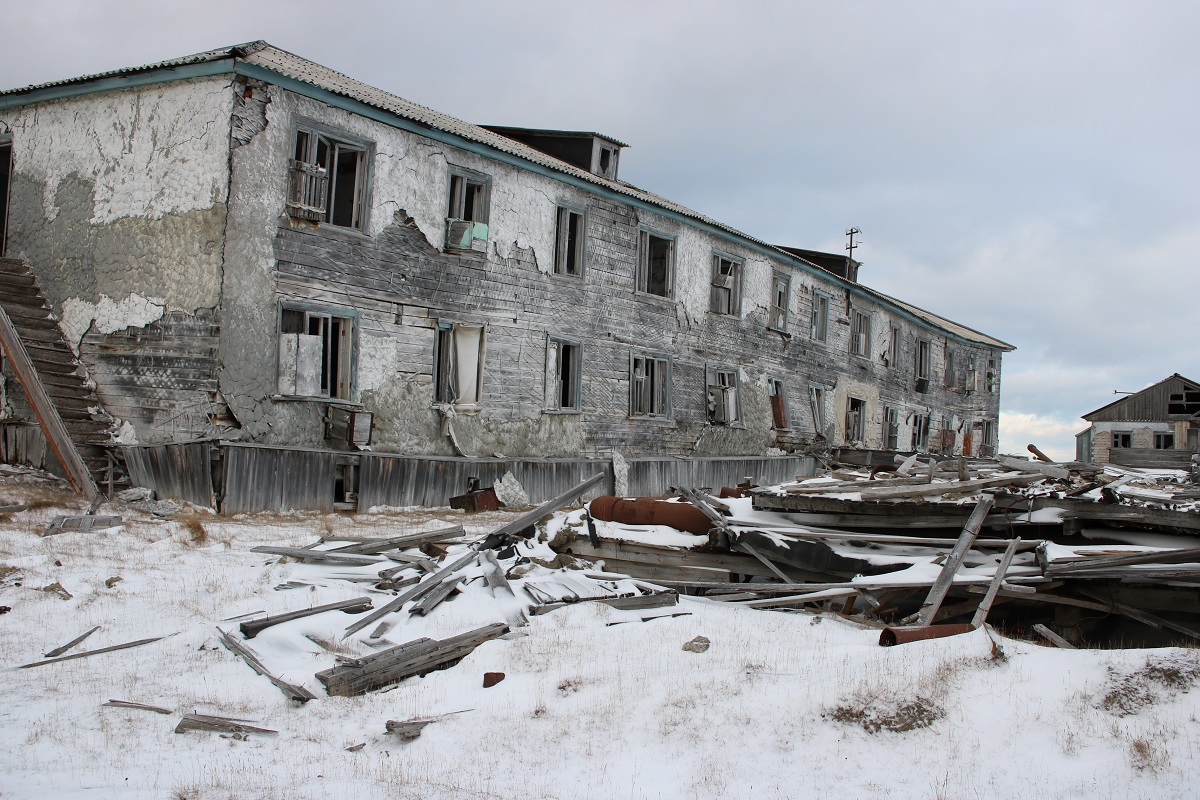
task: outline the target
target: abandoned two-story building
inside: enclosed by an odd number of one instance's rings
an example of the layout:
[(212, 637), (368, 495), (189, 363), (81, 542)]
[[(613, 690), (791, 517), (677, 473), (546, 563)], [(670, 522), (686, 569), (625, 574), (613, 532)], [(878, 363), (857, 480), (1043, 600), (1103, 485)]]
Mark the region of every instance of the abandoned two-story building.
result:
[[(444, 502), (468, 473), (486, 478), (512, 468), (536, 496), (603, 468), (619, 491), (660, 491), (675, 480), (713, 486), (751, 473), (768, 480), (792, 476), (812, 447), (985, 454), (996, 444), (1002, 354), (1012, 346), (862, 285), (856, 262), (841, 256), (770, 244), (620, 180), (621, 141), (599, 134), (473, 125), (404, 100), (265, 43), (255, 42), (141, 67), (0, 92), (1, 287), (26, 347), (69, 428), (83, 430), (81, 447), (105, 447), (138, 484), (228, 509)], [(3, 412), (6, 454), (28, 459), (38, 448), (22, 385), (9, 370)]]

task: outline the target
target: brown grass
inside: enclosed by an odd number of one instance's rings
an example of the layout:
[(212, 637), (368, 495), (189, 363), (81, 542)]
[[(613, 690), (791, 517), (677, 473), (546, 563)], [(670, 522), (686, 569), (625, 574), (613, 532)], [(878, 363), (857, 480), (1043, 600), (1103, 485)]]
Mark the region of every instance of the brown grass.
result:
[(198, 514), (193, 512), (178, 515), (175, 519), (188, 533), (190, 542), (195, 545), (200, 545), (211, 541), (208, 532)]

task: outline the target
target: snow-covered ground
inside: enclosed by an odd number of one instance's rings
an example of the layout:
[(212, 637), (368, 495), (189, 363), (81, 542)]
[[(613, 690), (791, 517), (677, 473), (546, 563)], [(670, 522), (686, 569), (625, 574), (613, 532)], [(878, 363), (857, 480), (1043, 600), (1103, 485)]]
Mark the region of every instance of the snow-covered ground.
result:
[[(1184, 690), (1200, 677), (1200, 650), (1059, 651), (981, 632), (882, 649), (876, 631), (827, 615), (759, 611), (684, 597), (678, 606), (634, 612), (586, 602), (531, 618), (515, 637), (487, 642), (456, 666), (359, 698), (327, 697), (313, 674), (334, 664), (334, 652), (370, 653), (366, 634), (342, 635), (354, 617), (335, 611), (276, 626), (247, 642), (268, 666), (319, 696), (298, 706), (218, 643), (217, 627), (236, 633), (240, 615), (281, 612), (371, 593), (377, 608), (392, 597), (362, 580), (378, 570), (297, 563), (249, 551), (256, 544), (307, 546), (321, 537), (396, 535), (461, 522), (474, 537), (513, 519), (511, 512), (469, 516), (444, 510), (387, 511), (355, 517), (307, 514), (161, 520), (129, 507), (104, 506), (99, 513), (125, 516), (121, 529), (39, 537), (54, 515), (68, 512), (61, 500), (10, 475), (0, 486), (0, 505), (44, 498), (50, 505), (0, 516), (0, 607), (0, 649), (6, 668), (33, 662), (97, 624), (101, 628), (69, 654), (159, 635), (167, 638), (141, 647), (27, 669), (7, 669), (1, 713), (0, 797), (7, 798), (476, 798), (1003, 798), (1194, 798), (1200, 774), (1200, 692)], [(385, 638), (395, 645), (422, 636), (441, 638), (514, 617), (523, 595), (494, 597), (473, 566), (463, 592), (423, 617), (395, 616)], [(194, 711), (244, 719), (279, 734), (232, 739), (206, 732), (173, 733), (182, 714)], [(385, 722), (459, 712), (426, 727), (419, 739), (405, 742), (384, 734)], [(102, 706), (110, 698), (162, 706), (171, 714)], [(684, 651), (682, 645), (700, 634), (712, 641), (706, 653)], [(518, 555), (552, 558), (544, 543), (518, 547)], [(504, 671), (507, 679), (487, 690), (481, 685), (485, 671)], [(552, 570), (535, 566), (522, 579), (547, 579)]]

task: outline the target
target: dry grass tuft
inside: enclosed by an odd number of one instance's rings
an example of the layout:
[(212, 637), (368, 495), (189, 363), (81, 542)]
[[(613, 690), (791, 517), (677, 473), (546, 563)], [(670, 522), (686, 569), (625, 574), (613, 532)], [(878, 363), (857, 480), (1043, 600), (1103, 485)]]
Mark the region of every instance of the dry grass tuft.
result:
[(1129, 763), (1136, 770), (1158, 773), (1165, 769), (1169, 764), (1170, 759), (1168, 753), (1148, 739), (1144, 738), (1138, 738), (1130, 741)]
[(894, 732), (904, 732), (928, 727), (946, 715), (944, 710), (931, 699), (918, 696), (913, 700), (905, 700), (897, 702), (883, 701), (877, 697), (869, 699), (866, 703), (858, 706), (842, 705), (836, 707), (826, 715), (837, 721), (860, 726), (869, 733), (877, 733), (883, 730)]
[(190, 542), (194, 545), (201, 545), (211, 541), (208, 532), (198, 514), (192, 512), (177, 516), (175, 520), (188, 532)]
[(1185, 692), (1200, 679), (1200, 659), (1180, 655), (1160, 658), (1149, 657), (1144, 666), (1132, 672), (1123, 674), (1110, 667), (1107, 688), (1097, 700), (1097, 706), (1118, 716), (1122, 717), (1134, 715), (1144, 707), (1180, 692)]

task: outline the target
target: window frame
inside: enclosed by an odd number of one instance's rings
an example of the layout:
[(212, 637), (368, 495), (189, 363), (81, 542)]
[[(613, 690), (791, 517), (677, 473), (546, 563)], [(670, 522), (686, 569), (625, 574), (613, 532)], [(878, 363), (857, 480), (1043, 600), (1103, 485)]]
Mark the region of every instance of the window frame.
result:
[[(705, 391), (706, 415), (708, 424), (730, 427), (739, 427), (745, 424), (742, 405), (740, 370), (736, 367), (722, 364), (706, 364), (705, 373)], [(728, 395), (732, 393), (732, 405), (728, 401)]]
[[(1121, 431), (1113, 430), (1110, 434), (1110, 449), (1132, 449), (1133, 445), (1133, 431)], [(1119, 444), (1118, 441), (1124, 442)]]
[(824, 440), (828, 439), (826, 432), (827, 424), (825, 408), (825, 387), (819, 384), (809, 383), (809, 408), (814, 428), (814, 437)]
[[(631, 351), (629, 363), (629, 418), (634, 419), (659, 420), (673, 420), (672, 379), (673, 363), (671, 358), (665, 354), (645, 351)], [(649, 386), (646, 396), (646, 410), (639, 410), (637, 401), (637, 380), (647, 381), (642, 385)], [(639, 377), (637, 373), (637, 364), (640, 360), (645, 365), (654, 365), (653, 376), (649, 372)], [(661, 413), (654, 411), (654, 407), (661, 407)], [(656, 386), (659, 391), (659, 395), (654, 394)], [(653, 402), (657, 398), (659, 402)]]
[[(276, 389), (279, 396), (293, 399), (353, 404), (357, 403), (357, 363), (359, 348), (359, 313), (355, 310), (294, 301), (280, 301), (277, 305), (277, 340)], [(321, 337), (322, 341), (319, 362), (320, 371), (316, 379), (317, 393), (301, 393), (299, 382), (304, 359), (300, 339), (296, 340), (295, 369), (291, 376), (291, 391), (287, 386), (284, 336)], [(319, 329), (317, 333), (285, 331), (285, 316), (289, 313), (303, 314), (302, 330), (310, 331), (314, 320), (318, 321)], [(334, 320), (338, 321), (341, 332), (337, 347), (329, 346), (335, 326)], [(334, 384), (345, 387), (334, 391)], [(341, 326), (348, 325), (348, 331)]]
[(910, 432), (910, 449), (914, 451), (927, 451), (929, 446), (929, 439), (932, 419), (929, 413), (922, 414), (914, 412), (912, 419), (912, 424)]
[(900, 409), (897, 405), (885, 404), (883, 411), (881, 429), (881, 438), (883, 449), (888, 450), (899, 450)]
[(9, 208), (11, 200), (14, 171), (14, 153), (15, 149), (12, 136), (7, 134), (0, 134), (0, 169), (3, 173), (0, 183), (0, 257), (6, 256), (9, 230)]
[[(844, 441), (848, 444), (863, 444), (866, 436), (866, 420), (868, 404), (866, 399), (848, 395), (844, 423)], [(856, 413), (854, 406), (856, 402), (858, 406), (857, 416), (852, 419), (852, 415)]]
[[(553, 413), (576, 414), (581, 413), (582, 387), (582, 343), (548, 334), (546, 354), (546, 383), (545, 390), (546, 410)], [(568, 362), (569, 375), (563, 375), (563, 356), (566, 349), (572, 354)], [(571, 403), (563, 405), (562, 398), (566, 393), (565, 389), (569, 389)]]
[(872, 316), (870, 312), (853, 306), (850, 310), (850, 334), (849, 351), (852, 356), (869, 359), (871, 355), (871, 340)]
[(812, 313), (810, 333), (811, 341), (827, 343), (829, 330), (829, 315), (831, 304), (831, 295), (814, 288), (812, 298)]
[[(677, 238), (651, 228), (643, 226), (639, 227), (635, 287), (637, 293), (670, 300), (675, 298), (675, 287)], [(651, 239), (656, 239), (667, 243), (668, 249), (666, 270), (665, 293), (651, 292), (649, 287), (650, 271), (650, 255)]]
[(918, 338), (914, 352), (914, 379), (928, 382), (930, 378), (930, 374), (932, 355), (932, 341), (927, 338)]
[(786, 382), (783, 378), (775, 376), (768, 376), (767, 380), (769, 401), (771, 405), (772, 415), (772, 429), (777, 430), (791, 430), (791, 418), (787, 395)]
[[(587, 228), (588, 220), (586, 208), (564, 203), (559, 203), (556, 207), (554, 264), (554, 274), (559, 276), (580, 279), (584, 277), (587, 251)], [(570, 242), (571, 217), (578, 218), (575, 243)], [(574, 257), (575, 271), (568, 269), (569, 256)]]
[[(365, 234), (369, 228), (370, 195), (372, 190), (375, 143), (311, 119), (297, 117), (292, 125), (291, 154), (289, 162), (289, 192), (285, 210), (290, 217), (311, 222), (334, 229), (352, 231)], [(343, 151), (358, 153), (355, 169), (355, 183), (350, 224), (335, 223), (334, 218), (340, 209), (338, 193), (338, 155)], [(322, 205), (319, 209), (304, 200), (313, 198), (315, 189), (309, 183), (322, 184), (321, 193)], [(322, 168), (319, 162), (319, 153), (322, 140), (326, 143), (328, 164)], [(302, 136), (304, 153), (300, 153)]]
[(1154, 431), (1154, 449), (1159, 450), (1175, 450), (1175, 431)]
[[(492, 179), (489, 174), (476, 170), (451, 164), (448, 171), (445, 238), (444, 249), (465, 252), (474, 251), (476, 242), (486, 243), (489, 237), (490, 223), (490, 199), (492, 191)], [(476, 186), (477, 199), (471, 203), (471, 219), (467, 219), (468, 186)]]
[[(710, 297), (709, 312), (725, 316), (741, 317), (744, 275), (744, 260), (724, 252), (714, 251), (712, 255), (712, 270), (710, 282)], [(727, 303), (721, 303), (721, 291), (728, 291)], [(729, 273), (722, 272), (722, 266), (729, 264)], [(723, 304), (725, 309), (720, 309)]]
[(768, 323), (768, 329), (786, 333), (789, 319), (791, 286), (791, 275), (776, 270), (772, 276), (772, 284)]
[(892, 324), (890, 327), (890, 336), (886, 353), (887, 363), (888, 370), (894, 371), (898, 370), (900, 357), (900, 345), (901, 329), (899, 325)]
[[(433, 367), (434, 405), (449, 405), (458, 413), (475, 413), (482, 410), (488, 328), (487, 323), (469, 323), (438, 319), (436, 330)], [(474, 379), (475, 390), (473, 399), (462, 399), (458, 394), (458, 389), (452, 384), (456, 380), (461, 380), (457, 366), (458, 355), (461, 349), (458, 339), (459, 332), (469, 330), (479, 330), (479, 340), (475, 356), (476, 364)]]

